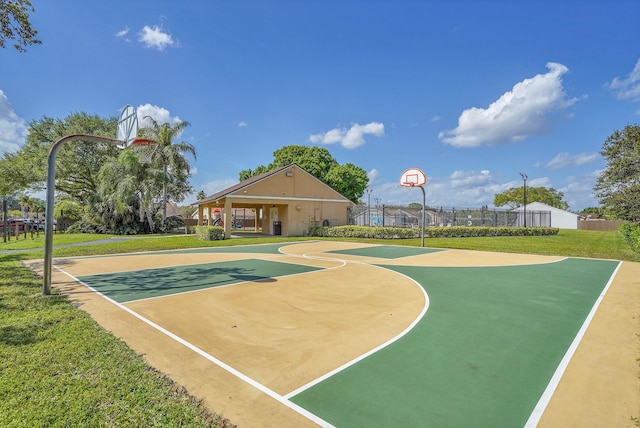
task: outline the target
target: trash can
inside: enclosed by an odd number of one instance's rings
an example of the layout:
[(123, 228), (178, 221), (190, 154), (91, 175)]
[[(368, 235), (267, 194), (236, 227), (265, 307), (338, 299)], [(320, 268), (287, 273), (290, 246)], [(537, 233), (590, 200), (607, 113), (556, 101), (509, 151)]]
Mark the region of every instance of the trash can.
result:
[(273, 224), (273, 235), (281, 235), (282, 231), (282, 226), (281, 221), (274, 221)]

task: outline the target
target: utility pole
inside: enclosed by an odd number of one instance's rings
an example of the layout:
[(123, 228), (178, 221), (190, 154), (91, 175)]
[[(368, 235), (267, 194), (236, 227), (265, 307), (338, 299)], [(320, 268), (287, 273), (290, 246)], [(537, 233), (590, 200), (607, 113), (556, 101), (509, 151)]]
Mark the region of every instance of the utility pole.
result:
[(524, 226), (526, 229), (527, 225), (527, 217), (526, 213), (527, 199), (527, 185), (526, 185), (528, 177), (527, 174), (521, 172), (518, 174), (520, 174), (523, 180), (524, 184), (524, 189), (523, 187), (524, 193), (524, 208), (523, 212), (524, 218)]

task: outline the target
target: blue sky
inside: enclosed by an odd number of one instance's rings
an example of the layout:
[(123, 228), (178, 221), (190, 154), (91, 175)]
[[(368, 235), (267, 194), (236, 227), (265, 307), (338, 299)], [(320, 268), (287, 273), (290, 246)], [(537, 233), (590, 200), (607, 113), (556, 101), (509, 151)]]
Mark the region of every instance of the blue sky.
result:
[[(111, 1), (31, 0), (36, 10), (31, 19), (43, 43), (21, 54), (9, 47), (0, 51), (0, 152), (16, 150), (23, 142), (29, 122), (47, 116), (61, 119), (76, 111), (115, 117), (126, 103), (137, 107), (139, 116), (150, 115), (161, 121), (187, 120), (191, 124), (180, 137), (198, 149), (191, 182), (196, 190), (211, 194), (238, 182), (238, 172), (272, 162), (274, 151), (286, 145), (317, 145), (327, 148), (340, 164), (353, 163), (369, 172), (372, 199), (386, 204), (420, 202), (423, 194), (399, 187), (399, 175), (408, 168), (420, 168), (427, 174), (427, 205), (465, 207), (491, 206), (495, 194), (523, 184), (519, 172), (528, 174), (528, 185), (552, 187), (563, 192), (572, 210), (598, 205), (591, 190), (605, 163), (599, 153), (606, 137), (627, 125), (640, 123), (640, 4), (637, 0), (435, 1), (332, 1), (188, 1)], [(193, 194), (184, 203), (195, 201)]]

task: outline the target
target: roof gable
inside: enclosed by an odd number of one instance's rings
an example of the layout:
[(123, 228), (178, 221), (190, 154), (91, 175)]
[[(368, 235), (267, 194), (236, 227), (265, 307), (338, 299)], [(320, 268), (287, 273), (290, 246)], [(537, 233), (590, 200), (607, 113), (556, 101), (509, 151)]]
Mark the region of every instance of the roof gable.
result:
[(250, 178), (193, 203), (192, 205), (200, 205), (236, 195), (255, 194), (276, 197), (287, 194), (288, 197), (311, 199), (324, 199), (328, 198), (350, 203), (350, 200), (293, 162), (288, 165)]

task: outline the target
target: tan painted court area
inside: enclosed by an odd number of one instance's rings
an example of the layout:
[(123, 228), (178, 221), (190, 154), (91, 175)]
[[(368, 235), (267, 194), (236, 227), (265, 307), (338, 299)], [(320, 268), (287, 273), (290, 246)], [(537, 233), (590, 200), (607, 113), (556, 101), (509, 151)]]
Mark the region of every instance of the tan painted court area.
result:
[[(257, 253), (191, 252), (151, 253), (96, 257), (54, 259), (53, 287), (66, 295), (107, 330), (122, 339), (152, 365), (186, 387), (192, 395), (202, 399), (211, 410), (224, 416), (240, 427), (311, 427), (319, 425), (286, 399), (287, 395), (397, 338), (409, 330), (428, 308), (428, 297), (420, 286), (410, 278), (374, 264), (413, 266), (501, 266), (552, 263), (562, 259), (557, 257), (455, 250), (447, 250), (386, 260), (332, 252), (369, 247), (367, 244), (322, 241), (282, 244), (279, 254)], [(640, 414), (640, 263), (623, 262), (619, 269), (539, 422), (539, 427), (634, 427)], [(195, 266), (207, 263), (258, 259), (319, 269), (293, 275), (243, 281), (229, 285), (119, 303), (106, 298), (74, 279), (80, 276), (134, 271), (172, 266)], [(27, 262), (35, 270), (42, 270), (42, 261)]]

